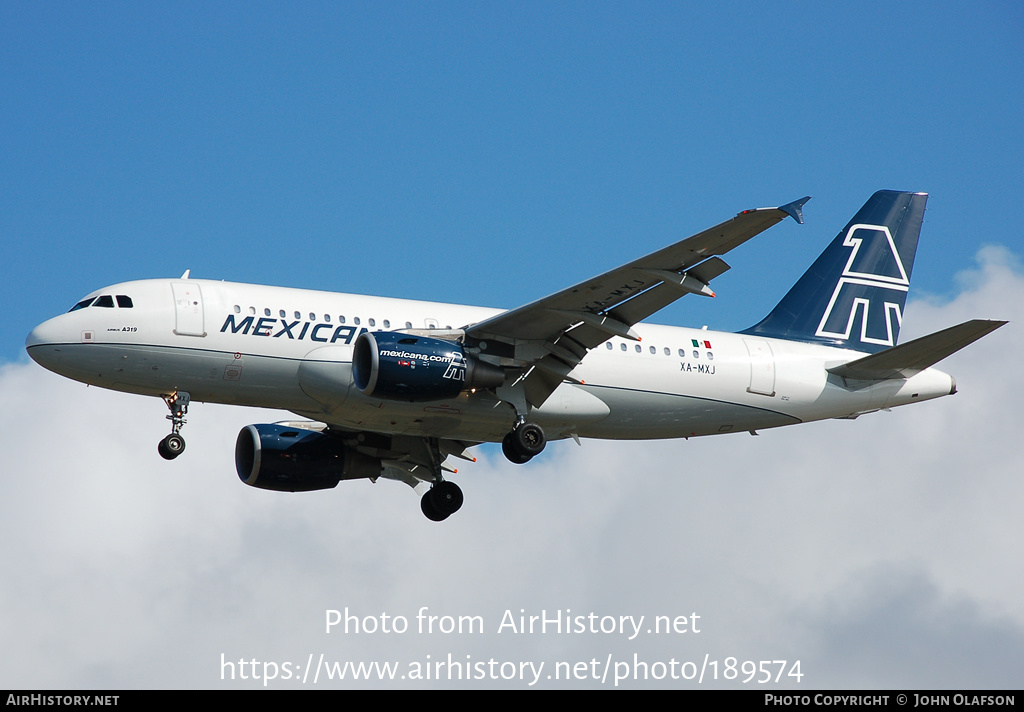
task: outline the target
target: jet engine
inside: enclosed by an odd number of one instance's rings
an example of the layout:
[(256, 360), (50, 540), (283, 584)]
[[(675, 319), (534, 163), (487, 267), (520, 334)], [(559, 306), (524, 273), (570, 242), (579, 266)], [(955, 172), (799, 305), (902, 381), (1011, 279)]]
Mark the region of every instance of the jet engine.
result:
[(236, 438), (235, 457), (236, 471), (244, 483), (257, 488), (279, 491), (309, 491), (333, 488), (343, 479), (355, 479), (379, 476), (381, 469), (381, 461), (348, 448), (336, 438), (326, 433), (276, 424), (246, 425)]
[(415, 401), (427, 401), (451, 398), (468, 389), (497, 387), (504, 383), (505, 372), (499, 367), (466, 355), (461, 343), (394, 332), (364, 332), (355, 340), (352, 371), (354, 382), (358, 389), (366, 395), (380, 398)]

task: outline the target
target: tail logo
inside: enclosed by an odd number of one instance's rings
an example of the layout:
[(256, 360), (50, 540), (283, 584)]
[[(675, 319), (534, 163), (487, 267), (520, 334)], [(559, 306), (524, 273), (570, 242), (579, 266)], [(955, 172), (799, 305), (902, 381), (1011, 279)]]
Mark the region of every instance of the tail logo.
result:
[[(816, 331), (816, 336), (850, 340), (859, 310), (860, 314), (859, 342), (885, 346), (893, 346), (902, 321), (902, 308), (909, 290), (909, 279), (890, 231), (885, 225), (856, 224), (850, 227), (842, 244), (852, 250)], [(877, 308), (871, 310), (872, 301)]]

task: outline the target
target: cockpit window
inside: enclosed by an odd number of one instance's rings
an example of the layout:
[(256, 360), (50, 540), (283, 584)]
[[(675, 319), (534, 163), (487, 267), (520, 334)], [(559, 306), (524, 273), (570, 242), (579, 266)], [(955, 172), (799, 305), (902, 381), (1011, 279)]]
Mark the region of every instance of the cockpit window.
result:
[[(79, 302), (73, 307), (69, 311), (73, 312), (88, 307), (97, 307), (112, 308), (115, 306), (114, 301), (115, 297), (108, 295), (103, 295), (98, 297), (89, 297)], [(119, 308), (133, 308), (133, 301), (130, 296), (124, 295), (116, 295), (116, 303)]]
[(88, 307), (96, 298), (94, 297), (91, 297), (84, 299), (73, 306), (68, 312), (71, 312)]

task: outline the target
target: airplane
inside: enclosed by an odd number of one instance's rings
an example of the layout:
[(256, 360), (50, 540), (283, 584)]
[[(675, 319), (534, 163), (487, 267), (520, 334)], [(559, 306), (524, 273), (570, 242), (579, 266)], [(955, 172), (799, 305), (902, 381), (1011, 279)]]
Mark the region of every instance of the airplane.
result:
[(336, 487), (341, 480), (385, 478), (405, 482), (420, 493), (421, 512), (433, 521), (443, 521), (463, 505), (463, 492), (450, 478), (454, 459), (475, 460), (468, 449), (485, 442), (500, 442), (508, 460), (522, 465), (541, 453), (548, 440), (592, 438), (627, 440), (681, 438), (759, 430), (832, 418), (847, 418), (956, 393), (955, 379), (932, 366), (1007, 322), (975, 319), (899, 345), (898, 338), (927, 197), (925, 193), (878, 191), (863, 206), (764, 320), (736, 334), (642, 322), (684, 295), (716, 296), (709, 283), (731, 267), (720, 257), (789, 216), (802, 224), (805, 198), (778, 207), (754, 209), (627, 264), (516, 309), (506, 310), (196, 279), (190, 277), (124, 282), (91, 293), (66, 312), (39, 325), (27, 336), (26, 350), (38, 364), (67, 378), (110, 389), (162, 398), (170, 410), (171, 432), (157, 445), (160, 456), (174, 460), (186, 447), (180, 432), (192, 400), (289, 410), (304, 420), (244, 426), (235, 443), (236, 473), (246, 485), (276, 491), (312, 491)]

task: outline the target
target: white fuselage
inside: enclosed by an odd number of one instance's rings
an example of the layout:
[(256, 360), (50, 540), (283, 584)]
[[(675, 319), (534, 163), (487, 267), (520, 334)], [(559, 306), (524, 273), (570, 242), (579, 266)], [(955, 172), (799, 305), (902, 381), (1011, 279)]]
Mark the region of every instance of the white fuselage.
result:
[[(515, 423), (516, 410), (486, 389), (442, 401), (408, 402), (367, 397), (352, 384), (351, 367), (354, 340), (363, 331), (394, 331), (408, 329), (457, 329), (501, 313), (495, 309), (213, 281), (184, 279), (127, 282), (96, 291), (94, 295), (126, 295), (132, 306), (89, 306), (55, 317), (35, 328), (26, 342), (30, 353), (40, 365), (70, 378), (106, 388), (153, 396), (187, 390), (193, 400), (284, 409), (341, 428), (474, 441), (500, 441)], [(825, 370), (863, 355), (858, 352), (785, 340), (640, 323), (633, 327), (641, 342), (615, 337), (591, 351), (565, 382), (530, 416), (553, 439), (573, 436), (616, 439), (674, 438), (753, 430), (828, 418), (844, 417), (946, 395), (955, 390), (951, 376), (931, 368), (907, 379), (847, 382)]]

